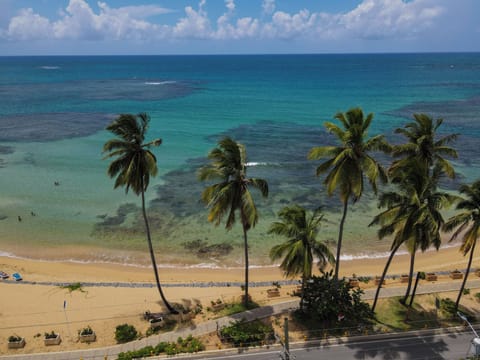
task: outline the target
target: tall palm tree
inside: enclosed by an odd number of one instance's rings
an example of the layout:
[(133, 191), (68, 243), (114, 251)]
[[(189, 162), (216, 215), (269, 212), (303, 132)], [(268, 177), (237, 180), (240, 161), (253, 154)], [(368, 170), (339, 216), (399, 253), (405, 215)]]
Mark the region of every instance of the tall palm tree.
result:
[(360, 199), (364, 189), (364, 176), (368, 179), (375, 193), (377, 192), (377, 182), (379, 178), (384, 184), (387, 180), (387, 175), (384, 169), (369, 153), (376, 151), (390, 152), (390, 148), (382, 134), (368, 138), (368, 130), (373, 118), (373, 114), (369, 114), (365, 119), (363, 112), (360, 108), (354, 108), (344, 113), (336, 113), (335, 118), (340, 121), (343, 129), (329, 121), (324, 124), (327, 130), (335, 135), (340, 143), (340, 146), (322, 146), (312, 148), (307, 156), (309, 160), (328, 159), (317, 167), (316, 172), (317, 176), (325, 173), (330, 170), (324, 181), (329, 196), (339, 187), (340, 200), (343, 204), (343, 212), (339, 227), (334, 277), (338, 279), (344, 225), (347, 213), (349, 198), (354, 203)]
[(477, 240), (479, 239), (480, 235), (480, 180), (476, 180), (471, 186), (467, 185), (462, 185), (460, 188), (460, 193), (466, 195), (467, 199), (462, 199), (457, 203), (456, 210), (463, 210), (450, 218), (446, 223), (443, 228), (445, 231), (449, 232), (456, 229), (451, 238), (450, 241), (457, 239), (459, 235), (463, 234), (462, 243), (460, 250), (464, 256), (469, 252), (469, 258), (466, 273), (461, 286), (455, 305), (455, 309), (458, 309), (459, 304), (470, 271)]
[[(397, 158), (389, 168), (389, 177), (392, 183), (401, 185), (408, 182), (424, 184), (428, 186), (420, 194), (420, 203), (429, 203), (428, 196), (435, 192), (440, 178), (444, 174), (451, 178), (455, 177), (454, 167), (445, 157), (457, 158), (456, 150), (446, 145), (456, 140), (458, 134), (451, 134), (440, 138), (437, 133), (443, 122), (442, 118), (435, 121), (426, 114), (414, 114), (414, 121), (406, 124), (404, 128), (399, 128), (394, 131), (404, 136), (408, 142), (393, 146), (392, 155)], [(439, 244), (420, 244), (416, 241), (428, 241), (425, 237), (419, 236), (413, 243), (409, 243), (409, 250), (411, 255), (410, 264), (410, 276), (403, 303), (407, 300), (411, 287), (416, 249), (420, 246), (423, 252), (426, 246), (434, 245), (438, 250)], [(438, 232), (443, 224), (434, 218), (434, 232)], [(445, 206), (453, 203), (455, 197), (450, 197)], [(423, 226), (430, 226), (426, 222)], [(437, 239), (436, 234), (433, 238)]]
[(208, 157), (211, 161), (211, 163), (199, 169), (198, 176), (201, 181), (207, 181), (218, 180), (219, 182), (206, 187), (202, 193), (202, 199), (206, 205), (210, 208), (208, 220), (218, 226), (224, 215), (228, 214), (225, 227), (228, 231), (232, 228), (235, 222), (235, 214), (238, 209), (243, 230), (244, 244), (245, 275), (244, 298), (245, 307), (248, 307), (249, 301), (248, 293), (249, 275), (248, 241), (247, 233), (250, 228), (255, 226), (258, 220), (258, 213), (252, 196), (249, 189), (254, 188), (258, 189), (264, 197), (268, 197), (268, 185), (265, 180), (258, 178), (248, 178), (246, 173), (247, 167), (246, 151), (244, 146), (229, 137), (225, 137), (218, 142), (218, 147), (211, 150)]
[(116, 137), (106, 142), (103, 147), (103, 152), (108, 154), (104, 158), (115, 158), (110, 164), (107, 173), (111, 178), (116, 177), (114, 188), (121, 187), (125, 187), (126, 194), (131, 188), (136, 195), (141, 195), (142, 207), (142, 212), (145, 223), (147, 238), (151, 260), (158, 290), (163, 302), (169, 311), (173, 313), (178, 313), (167, 301), (161, 288), (155, 256), (153, 249), (149, 224), (145, 204), (145, 191), (147, 190), (151, 176), (156, 176), (158, 169), (155, 155), (149, 150), (153, 146), (158, 146), (162, 143), (162, 139), (156, 139), (147, 143), (144, 143), (147, 130), (150, 119), (146, 113), (141, 113), (137, 115), (127, 114), (120, 114), (106, 129), (114, 134)]
[(414, 122), (407, 123), (403, 128), (396, 128), (395, 133), (403, 135), (406, 138), (407, 142), (403, 144), (392, 147), (392, 155), (398, 159), (393, 162), (389, 170), (389, 174), (393, 181), (398, 170), (401, 174), (404, 169), (410, 166), (409, 162), (412, 158), (416, 158), (425, 169), (431, 169), (437, 164), (445, 174), (451, 178), (455, 177), (454, 169), (452, 165), (444, 156), (455, 158), (459, 157), (456, 150), (446, 145), (457, 139), (458, 134), (452, 134), (437, 138), (437, 132), (444, 119), (438, 119), (434, 122), (432, 118), (425, 114), (413, 114)]
[(284, 207), (278, 214), (281, 221), (275, 222), (271, 225), (268, 233), (282, 236), (287, 238), (286, 242), (274, 246), (270, 251), (270, 258), (274, 261), (284, 257), (279, 267), (283, 270), (286, 277), (293, 277), (301, 275), (302, 279), (302, 289), (300, 305), (303, 306), (303, 289), (307, 280), (312, 277), (312, 267), (315, 256), (318, 260), (318, 266), (322, 271), (328, 263), (333, 264), (335, 261), (333, 255), (327, 245), (317, 240), (316, 237), (318, 234), (323, 216), (320, 209), (316, 209), (312, 214), (308, 214), (304, 208), (298, 205)]
[(382, 284), (394, 255), (402, 245), (406, 245), (410, 255), (409, 281), (405, 297), (401, 302), (405, 303), (410, 291), (414, 268), (416, 250), (426, 251), (431, 245), (438, 250), (441, 243), (440, 230), (444, 223), (440, 210), (450, 205), (457, 197), (445, 192), (438, 191), (437, 186), (442, 172), (438, 166), (434, 171), (432, 177), (425, 177), (421, 166), (412, 162), (410, 167), (404, 175), (404, 180), (397, 184), (398, 191), (392, 191), (380, 195), (379, 206), (388, 208), (375, 217), (370, 225), (381, 225), (377, 235), (382, 239), (387, 236), (393, 236), (390, 254), (381, 277), (372, 306), (374, 312)]

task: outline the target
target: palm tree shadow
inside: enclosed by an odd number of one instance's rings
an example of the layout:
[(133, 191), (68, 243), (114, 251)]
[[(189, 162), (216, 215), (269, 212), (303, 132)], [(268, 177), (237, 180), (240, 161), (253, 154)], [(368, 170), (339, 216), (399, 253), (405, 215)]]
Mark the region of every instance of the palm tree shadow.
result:
[(357, 359), (367, 359), (371, 358), (389, 360), (400, 359), (441, 359), (445, 358), (443, 354), (449, 350), (448, 345), (441, 339), (430, 337), (420, 339), (418, 338), (393, 339), (388, 341), (382, 340), (381, 343), (375, 341), (363, 343), (345, 344), (348, 348), (357, 350), (354, 356)]

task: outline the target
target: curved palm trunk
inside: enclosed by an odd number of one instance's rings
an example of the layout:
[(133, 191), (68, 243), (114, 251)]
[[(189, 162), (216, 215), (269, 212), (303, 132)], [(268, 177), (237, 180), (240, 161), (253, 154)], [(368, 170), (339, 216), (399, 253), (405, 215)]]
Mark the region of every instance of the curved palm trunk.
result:
[(242, 223), (244, 238), (244, 246), (245, 268), (245, 275), (244, 296), (244, 305), (246, 309), (248, 309), (249, 303), (248, 293), (249, 277), (249, 265), (248, 248), (247, 231), (244, 220)]
[(420, 273), (421, 272), (417, 272), (415, 283), (413, 289), (412, 294), (410, 298), (409, 307), (412, 307), (415, 295), (416, 295), (416, 292), (418, 285), (420, 278), (421, 280)]
[(340, 260), (341, 249), (343, 236), (343, 230), (346, 217), (348, 208), (348, 201), (349, 197), (347, 197), (345, 203), (344, 201), (344, 206), (342, 218), (340, 224), (339, 231), (339, 235), (337, 245), (337, 249), (335, 266), (334, 279), (338, 279)]
[(413, 277), (414, 265), (416, 251), (415, 249), (411, 255), (410, 264), (409, 279), (405, 295), (401, 302), (403, 303), (401, 304), (406, 304), (406, 302), (410, 293)]
[(455, 311), (458, 310), (459, 303), (465, 287), (468, 276), (470, 271), (473, 258), (474, 251), (476, 243), (476, 241), (475, 241), (472, 246), (470, 250), (470, 254), (468, 263), (464, 279), (461, 286), (455, 305)]
[(145, 223), (148, 243), (151, 260), (155, 276), (156, 282), (157, 287), (163, 302), (169, 311), (173, 314), (179, 313), (168, 303), (165, 297), (162, 290), (160, 283), (157, 266), (154, 253), (152, 244), (150, 231), (149, 224), (145, 208), (145, 200), (144, 191), (141, 192), (142, 198), (142, 211)]
[(300, 310), (303, 311), (304, 305), (304, 299), (305, 289), (306, 277), (302, 275), (301, 293), (300, 296)]
[(372, 306), (372, 312), (374, 312), (378, 299), (381, 287), (385, 278), (390, 265), (396, 252), (399, 248), (401, 244), (399, 244), (395, 246), (395, 247), (391, 252), (388, 259), (383, 271), (380, 281), (377, 288)]

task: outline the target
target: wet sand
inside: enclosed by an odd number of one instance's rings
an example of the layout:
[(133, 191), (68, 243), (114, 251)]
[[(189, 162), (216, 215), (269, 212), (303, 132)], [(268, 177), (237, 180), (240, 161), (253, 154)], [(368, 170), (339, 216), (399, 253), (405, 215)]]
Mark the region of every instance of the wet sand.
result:
[[(39, 261), (0, 257), (0, 269), (8, 273), (20, 272), (26, 282), (36, 282), (75, 283), (76, 282), (147, 284), (151, 287), (86, 286), (79, 290), (71, 292), (58, 286), (31, 284), (9, 283), (0, 280), (0, 354), (11, 353), (28, 353), (103, 346), (114, 344), (114, 331), (117, 324), (128, 323), (134, 325), (139, 331), (146, 332), (148, 324), (141, 316), (146, 310), (159, 313), (163, 310), (157, 290), (154, 286), (154, 277), (151, 269), (139, 267), (96, 263), (85, 264), (81, 263)], [(208, 286), (209, 283), (225, 283), (243, 282), (244, 270), (240, 268), (235, 269), (171, 268), (160, 268), (160, 279), (165, 284), (164, 291), (169, 301), (187, 305), (200, 302), (205, 309), (214, 300), (232, 301), (243, 295), (240, 286)], [(438, 252), (432, 251), (417, 255), (415, 271), (445, 271), (465, 268), (468, 260), (459, 253), (458, 248), (447, 248)], [(254, 300), (262, 304), (269, 302), (290, 300), (291, 285), (282, 287), (280, 298), (267, 299), (266, 290), (271, 282), (285, 279), (277, 266), (250, 269), (251, 282), (265, 282), (268, 286), (251, 287), (251, 294)], [(373, 276), (381, 274), (386, 258), (379, 259), (362, 259), (341, 261), (341, 275), (348, 277), (355, 273), (358, 276)], [(77, 342), (77, 331), (89, 324), (99, 336), (97, 342), (89, 345)], [(35, 336), (52, 330), (62, 333), (63, 342), (60, 346), (44, 347), (41, 336)], [(399, 255), (393, 260), (389, 274), (399, 275), (408, 271), (409, 255)], [(16, 334), (27, 339), (27, 346), (22, 350), (7, 350), (7, 337)], [(479, 265), (480, 257), (476, 252), (472, 267)], [(199, 282), (205, 283), (205, 287), (186, 286)], [(200, 317), (195, 321), (201, 321), (207, 319)]]

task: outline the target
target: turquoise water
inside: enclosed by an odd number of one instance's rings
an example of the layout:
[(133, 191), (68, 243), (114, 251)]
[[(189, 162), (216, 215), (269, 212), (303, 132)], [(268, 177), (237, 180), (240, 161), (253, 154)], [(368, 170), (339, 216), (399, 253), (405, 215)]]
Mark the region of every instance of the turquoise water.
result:
[[(246, 144), (250, 162), (249, 175), (264, 177), (270, 184), (269, 200), (257, 199), (261, 217), (259, 224), (249, 234), (253, 263), (260, 265), (270, 264), (267, 254), (270, 247), (279, 241), (266, 233), (278, 210), (286, 204), (295, 202), (310, 208), (322, 205), (328, 221), (322, 232), (323, 239), (334, 242), (341, 210), (337, 197), (326, 198), (320, 180), (314, 176), (316, 163), (306, 160), (306, 153), (313, 146), (331, 143), (333, 139), (324, 131), (323, 122), (331, 119), (335, 113), (357, 106), (375, 114), (370, 135), (383, 133), (394, 142), (393, 130), (404, 125), (414, 112), (422, 112), (446, 119), (441, 131), (462, 134), (456, 145), (461, 157), (454, 163), (461, 174), (456, 183), (478, 179), (480, 91), (480, 54), (380, 54), (372, 55), (170, 56), (60, 57), (0, 57), (0, 219), (0, 252), (18, 256), (86, 261), (107, 261), (148, 264), (143, 224), (138, 212), (139, 198), (113, 188), (113, 181), (106, 176), (108, 161), (102, 160), (101, 147), (111, 136), (103, 129), (116, 114), (146, 112), (152, 116), (149, 138), (161, 137), (164, 143), (156, 151), (160, 174), (151, 184), (147, 194), (155, 247), (163, 265), (180, 264), (214, 266), (241, 266), (241, 234), (239, 226), (228, 233), (221, 227), (216, 228), (205, 220), (207, 212), (199, 200), (203, 185), (196, 180), (195, 172), (220, 136), (227, 134)], [(376, 241), (375, 230), (366, 227), (377, 210), (374, 198), (367, 192), (360, 202), (352, 206), (347, 220), (344, 249), (346, 256), (378, 256), (388, 249), (389, 243)], [(446, 183), (453, 190), (457, 184)]]

